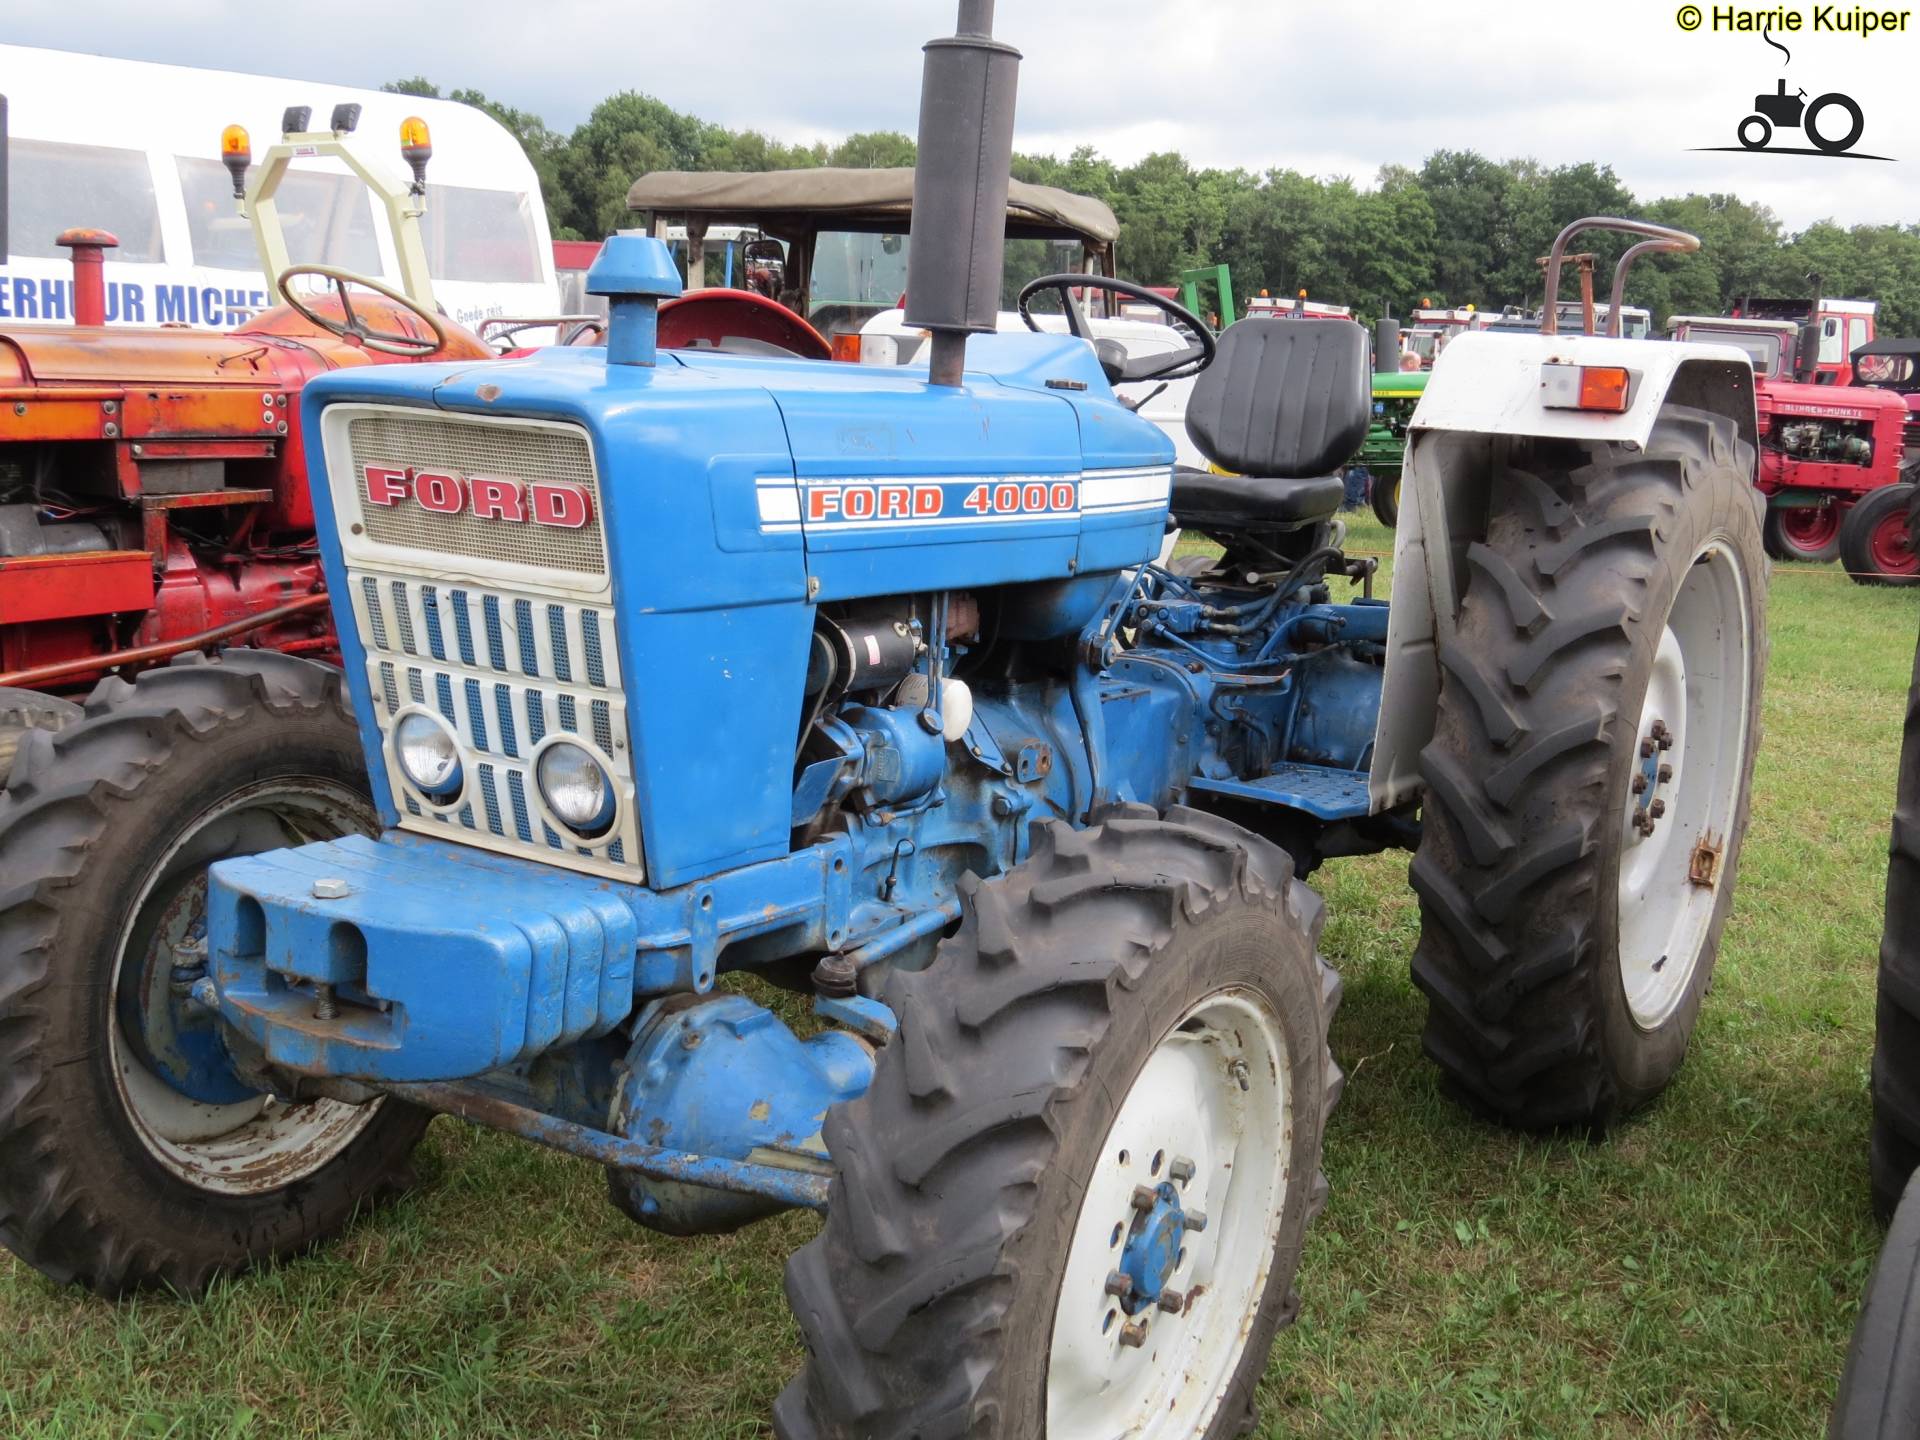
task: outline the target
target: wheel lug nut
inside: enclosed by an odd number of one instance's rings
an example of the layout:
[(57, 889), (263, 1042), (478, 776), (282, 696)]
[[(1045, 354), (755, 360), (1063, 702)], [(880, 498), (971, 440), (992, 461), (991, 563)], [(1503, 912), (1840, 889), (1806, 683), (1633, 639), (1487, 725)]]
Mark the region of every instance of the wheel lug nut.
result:
[(1182, 1313), (1185, 1307), (1185, 1297), (1183, 1293), (1177, 1290), (1169, 1288), (1163, 1291), (1157, 1303), (1159, 1308), (1164, 1312), (1171, 1314), (1177, 1314)]
[(1169, 1165), (1168, 1172), (1171, 1179), (1183, 1185), (1191, 1180), (1195, 1174), (1197, 1168), (1194, 1161), (1186, 1157), (1176, 1157)]
[(1131, 1295), (1133, 1288), (1132, 1278), (1120, 1270), (1109, 1273), (1104, 1286), (1104, 1293), (1112, 1297), (1124, 1300)]
[(1655, 798), (1648, 807), (1651, 818), (1656, 820), (1663, 817), (1665, 810), (1665, 804), (1663, 799)]
[(1207, 1227), (1208, 1219), (1204, 1211), (1193, 1209), (1184, 1211), (1183, 1224), (1185, 1229), (1196, 1232), (1204, 1231)]
[(1157, 1202), (1158, 1196), (1154, 1188), (1146, 1186), (1136, 1186), (1132, 1192), (1131, 1203), (1133, 1209), (1144, 1212), (1152, 1209)]
[(1631, 786), (1632, 794), (1642, 794), (1647, 788), (1647, 779), (1644, 772), (1637, 772), (1633, 775)]
[(1119, 1339), (1121, 1345), (1133, 1348), (1139, 1348), (1144, 1345), (1148, 1328), (1143, 1320), (1131, 1320), (1123, 1326)]
[(1651, 738), (1644, 738), (1640, 745), (1640, 754), (1642, 758), (1649, 758), (1653, 756), (1657, 747), (1657, 742)]
[(1673, 773), (1671, 765), (1663, 764), (1658, 767), (1658, 774), (1657, 778), (1660, 783), (1666, 783), (1671, 781)]

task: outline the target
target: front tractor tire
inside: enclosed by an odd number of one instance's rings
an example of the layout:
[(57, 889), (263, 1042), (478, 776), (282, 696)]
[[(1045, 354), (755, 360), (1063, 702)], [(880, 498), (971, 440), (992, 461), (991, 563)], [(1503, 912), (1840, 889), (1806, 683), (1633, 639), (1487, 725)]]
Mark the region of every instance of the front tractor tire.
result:
[(1909, 531), (1909, 512), (1917, 491), (1911, 482), (1900, 482), (1872, 490), (1853, 506), (1839, 530), (1838, 550), (1844, 568), (1855, 583), (1865, 585), (1907, 586), (1920, 582), (1920, 554)]
[(341, 1229), (354, 1213), (409, 1183), (408, 1158), (429, 1117), (392, 1101), (354, 1107), (323, 1099), (290, 1104), (251, 1088), (233, 1071), (213, 1020), (186, 993), (204, 968), (206, 868), (213, 861), (374, 827), (359, 739), (336, 670), (279, 654), (246, 651), (212, 662), (197, 655), (129, 682), (107, 679), (88, 698), (85, 718), (56, 733), (29, 734), (0, 801), (0, 1163), (0, 1243), (49, 1277), (113, 1296), (150, 1285), (191, 1296), (220, 1275), (297, 1252)]
[(776, 1432), (786, 1440), (921, 1436), (974, 1440), (1183, 1440), (1244, 1434), (1274, 1335), (1298, 1312), (1293, 1280), (1307, 1226), (1325, 1202), (1319, 1163), (1323, 1125), (1342, 1083), (1325, 1043), (1339, 982), (1314, 951), (1322, 909), (1283, 851), (1228, 822), (1199, 812), (1121, 807), (1084, 832), (1056, 822), (1039, 829), (1030, 861), (1002, 878), (966, 885), (965, 919), (925, 972), (894, 975), (886, 994), (900, 1021), (865, 1095), (830, 1112), (825, 1131), (835, 1168), (825, 1229), (789, 1260), (786, 1285), (810, 1358), (775, 1406)]
[(1396, 529), (1403, 472), (1397, 469), (1390, 474), (1376, 473), (1369, 478), (1369, 499), (1371, 508), (1376, 518), (1388, 529)]
[(1458, 627), (1440, 646), (1442, 680), (1434, 738), (1423, 753), (1424, 830), (1410, 873), (1422, 912), (1413, 976), (1430, 1001), (1423, 1042), (1455, 1095), (1481, 1114), (1523, 1128), (1586, 1127), (1596, 1131), (1659, 1094), (1681, 1066), (1729, 910), (1749, 804), (1764, 669), (1766, 568), (1750, 477), (1753, 456), (1729, 420), (1703, 411), (1669, 406), (1644, 451), (1540, 441), (1521, 443), (1493, 478), (1488, 536), (1470, 546)]

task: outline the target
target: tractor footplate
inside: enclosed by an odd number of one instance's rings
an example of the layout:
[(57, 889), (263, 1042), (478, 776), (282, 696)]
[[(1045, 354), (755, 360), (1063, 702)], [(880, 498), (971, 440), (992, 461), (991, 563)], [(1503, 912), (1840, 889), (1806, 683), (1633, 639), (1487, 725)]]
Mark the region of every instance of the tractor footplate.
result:
[(377, 1082), (441, 1080), (475, 1075), (612, 1028), (633, 1009), (637, 920), (631, 908), (607, 882), (461, 847), (354, 836), (226, 861), (213, 866), (208, 893), (209, 964), (221, 1017), (262, 1050), (269, 1064), (295, 1072)]
[(1360, 818), (1370, 813), (1368, 773), (1299, 763), (1282, 763), (1269, 774), (1253, 780), (1224, 779), (1196, 776), (1189, 783), (1193, 789), (1300, 810), (1326, 821)]

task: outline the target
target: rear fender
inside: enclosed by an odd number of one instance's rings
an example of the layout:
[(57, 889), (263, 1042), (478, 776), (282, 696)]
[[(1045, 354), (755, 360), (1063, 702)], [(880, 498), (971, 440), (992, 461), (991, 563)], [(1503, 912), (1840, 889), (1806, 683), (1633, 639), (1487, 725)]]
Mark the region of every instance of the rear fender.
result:
[[(1371, 808), (1376, 814), (1418, 797), (1420, 752), (1431, 739), (1440, 683), (1438, 646), (1457, 623), (1467, 547), (1488, 532), (1492, 476), (1516, 438), (1553, 438), (1645, 449), (1660, 412), (1671, 403), (1731, 416), (1748, 445), (1758, 447), (1752, 369), (1744, 353), (1730, 346), (1559, 335), (1466, 334), (1451, 342), (1432, 372), (1409, 431), (1396, 536), (1387, 664), (1369, 784)], [(1628, 410), (1618, 414), (1550, 408), (1542, 403), (1542, 366), (1551, 363), (1624, 366), (1631, 374)]]

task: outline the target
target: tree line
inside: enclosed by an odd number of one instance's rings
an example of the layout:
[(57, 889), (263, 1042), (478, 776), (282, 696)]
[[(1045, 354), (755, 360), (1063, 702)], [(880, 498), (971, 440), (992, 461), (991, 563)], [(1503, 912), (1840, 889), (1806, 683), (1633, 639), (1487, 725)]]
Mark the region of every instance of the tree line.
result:
[[(1703, 241), (1695, 255), (1644, 258), (1630, 275), (1627, 298), (1663, 319), (1673, 313), (1721, 313), (1744, 297), (1806, 294), (1808, 273), (1819, 273), (1826, 294), (1879, 300), (1881, 333), (1920, 335), (1920, 225), (1843, 225), (1824, 219), (1792, 233), (1768, 207), (1722, 193), (1638, 199), (1605, 164), (1590, 162), (1550, 167), (1531, 159), (1493, 159), (1469, 150), (1437, 150), (1418, 168), (1384, 165), (1369, 188), (1345, 176), (1315, 177), (1282, 167), (1256, 171), (1195, 166), (1178, 153), (1155, 153), (1124, 167), (1082, 146), (1066, 156), (1016, 154), (1014, 176), (1102, 199), (1120, 219), (1120, 274), (1148, 284), (1171, 284), (1184, 267), (1226, 263), (1242, 300), (1264, 289), (1283, 296), (1305, 287), (1314, 298), (1351, 305), (1364, 319), (1420, 305), (1538, 306), (1541, 294), (1540, 258), (1565, 222), (1587, 214), (1635, 215), (1690, 231)], [(607, 97), (569, 135), (473, 89), (454, 89), (445, 98), (483, 108), (517, 136), (538, 172), (555, 238), (597, 238), (631, 222), (624, 198), (633, 179), (652, 170), (759, 170), (820, 166), (881, 167), (913, 164), (915, 141), (894, 131), (855, 134), (836, 144), (795, 144), (714, 124), (632, 90)], [(1578, 243), (1600, 255), (1602, 296), (1623, 240), (1592, 235)], [(388, 91), (439, 97), (438, 86), (418, 76), (386, 85)]]

